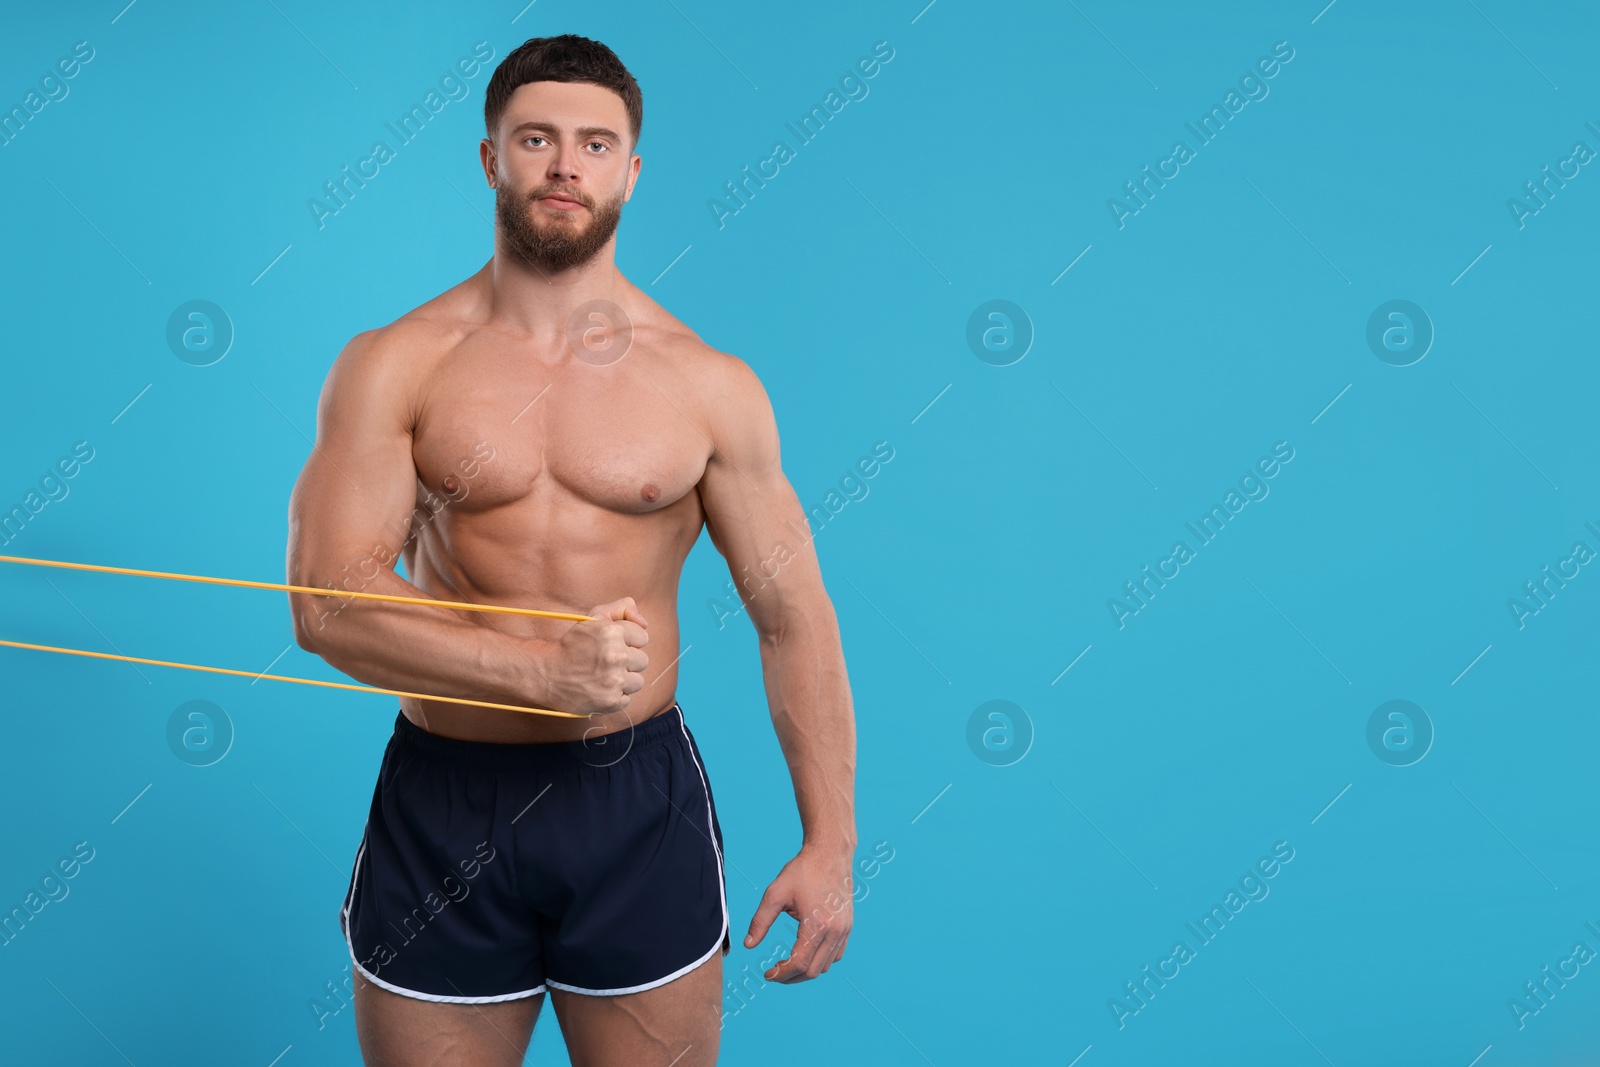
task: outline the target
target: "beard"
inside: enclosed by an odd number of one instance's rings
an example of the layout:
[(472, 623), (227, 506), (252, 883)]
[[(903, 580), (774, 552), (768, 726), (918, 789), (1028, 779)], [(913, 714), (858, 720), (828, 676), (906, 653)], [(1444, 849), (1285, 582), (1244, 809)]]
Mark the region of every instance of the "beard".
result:
[[(586, 263), (611, 239), (619, 223), (623, 201), (623, 193), (598, 206), (592, 197), (574, 190), (553, 186), (540, 186), (525, 196), (511, 192), (503, 182), (496, 189), (496, 216), (502, 234), (510, 247), (538, 269), (552, 272), (565, 270)], [(554, 194), (572, 198), (582, 203), (591, 216), (586, 227), (581, 220), (582, 212), (574, 212), (570, 218), (558, 217), (556, 212), (537, 203), (538, 198)], [(535, 214), (544, 216), (536, 222)]]

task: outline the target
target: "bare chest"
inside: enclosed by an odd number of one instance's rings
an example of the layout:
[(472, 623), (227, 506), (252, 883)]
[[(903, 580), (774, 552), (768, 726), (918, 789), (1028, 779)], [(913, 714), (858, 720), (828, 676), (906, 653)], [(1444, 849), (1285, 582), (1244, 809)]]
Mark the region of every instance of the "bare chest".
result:
[(553, 504), (578, 502), (616, 513), (645, 514), (666, 508), (689, 494), (701, 480), (711, 448), (695, 422), (690, 391), (635, 351), (621, 363), (599, 368), (585, 364), (555, 366), (484, 352), (454, 356), (433, 372), (425, 386), (413, 438), (413, 458), (422, 484), (467, 511), (488, 510), (530, 500)]

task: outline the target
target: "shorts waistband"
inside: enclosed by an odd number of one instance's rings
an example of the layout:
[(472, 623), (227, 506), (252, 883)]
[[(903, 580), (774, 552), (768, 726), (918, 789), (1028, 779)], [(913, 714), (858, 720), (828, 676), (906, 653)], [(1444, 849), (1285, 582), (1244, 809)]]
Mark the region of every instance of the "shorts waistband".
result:
[(644, 721), (610, 733), (575, 741), (518, 743), (491, 742), (451, 738), (425, 731), (407, 719), (402, 711), (397, 714), (392, 742), (404, 749), (457, 765), (500, 770), (540, 770), (579, 766), (605, 767), (618, 762), (631, 752), (648, 748), (682, 737), (686, 728), (680, 704), (676, 700), (666, 710)]

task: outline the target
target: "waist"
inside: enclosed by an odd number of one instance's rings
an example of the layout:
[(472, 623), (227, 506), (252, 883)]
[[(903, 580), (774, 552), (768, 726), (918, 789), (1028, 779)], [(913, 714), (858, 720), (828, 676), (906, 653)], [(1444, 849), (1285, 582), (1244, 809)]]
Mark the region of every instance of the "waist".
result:
[(597, 732), (577, 740), (536, 742), (495, 742), (448, 737), (425, 730), (409, 720), (402, 711), (397, 714), (391, 745), (425, 757), (461, 765), (489, 769), (549, 769), (582, 765), (606, 766), (632, 751), (638, 751), (682, 737), (686, 728), (680, 704), (676, 700), (664, 710), (648, 718), (606, 733)]

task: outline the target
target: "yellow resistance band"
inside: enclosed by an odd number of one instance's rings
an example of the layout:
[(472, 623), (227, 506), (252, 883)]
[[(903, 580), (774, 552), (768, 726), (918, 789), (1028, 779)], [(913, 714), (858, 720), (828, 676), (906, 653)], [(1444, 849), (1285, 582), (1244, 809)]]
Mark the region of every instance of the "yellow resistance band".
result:
[[(380, 594), (376, 594), (162, 572), (0, 555), (0, 561), (41, 566), (255, 588), (272, 589), (318, 595), (368, 599), (483, 612), (493, 612), (584, 621), (594, 618), (588, 615)], [(440, 696), (351, 684), (274, 675), (12, 641), (0, 639), (0, 646), (4, 646), (215, 673), (397, 696), (403, 696), (466, 705), (571, 718), (589, 718), (575, 713)]]
[(267, 674), (144, 658), (95, 652), (52, 646), (0, 640), (0, 645), (42, 651), (223, 674), (389, 695), (415, 697), (429, 700), (522, 712), (527, 712), (572, 718), (589, 718), (585, 715), (548, 709), (540, 709), (401, 691), (358, 685)]
[(313, 595), (366, 599), (390, 602), (419, 604), (432, 607), (561, 619), (587, 622), (595, 617), (584, 614), (547, 611), (497, 605), (490, 605), (312, 587), (192, 575), (117, 567), (45, 560), (5, 555), (0, 555), (0, 561), (30, 565), (215, 584), (303, 593)]

